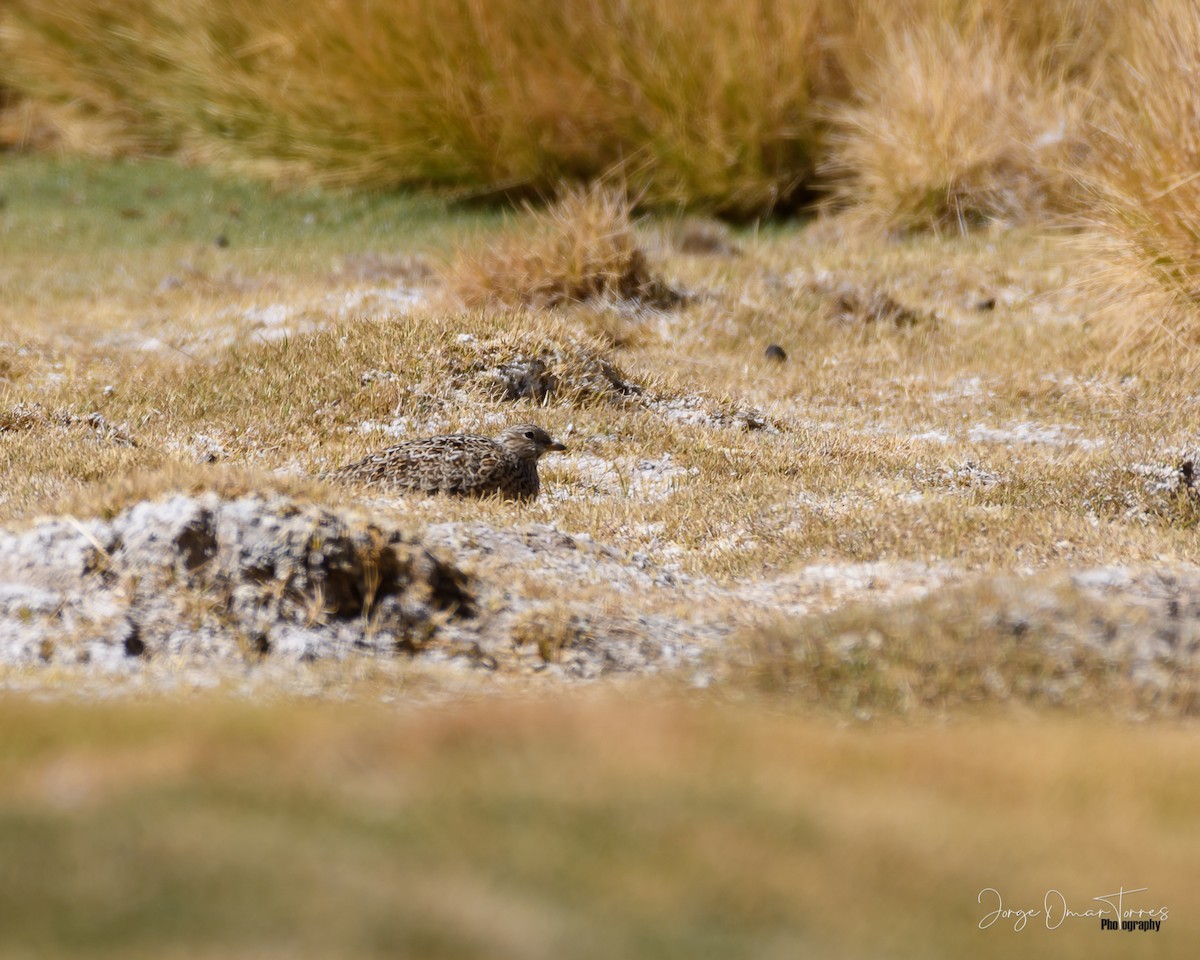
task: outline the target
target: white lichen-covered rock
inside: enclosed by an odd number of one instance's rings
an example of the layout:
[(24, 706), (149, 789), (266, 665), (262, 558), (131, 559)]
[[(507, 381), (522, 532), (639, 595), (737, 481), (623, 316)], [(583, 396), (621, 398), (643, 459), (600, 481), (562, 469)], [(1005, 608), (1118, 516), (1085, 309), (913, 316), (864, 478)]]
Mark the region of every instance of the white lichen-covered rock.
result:
[(324, 508), (279, 496), (249, 496), (229, 501), (208, 493), (137, 504), (109, 521), (47, 520), (28, 531), (0, 537), (0, 663), (92, 664), (105, 669), (162, 657), (209, 660), (252, 659), (273, 653), (307, 659), (342, 656), (353, 650), (394, 650), (435, 629), (433, 625), (473, 615), (473, 602), (464, 574), (400, 532), (348, 520)]

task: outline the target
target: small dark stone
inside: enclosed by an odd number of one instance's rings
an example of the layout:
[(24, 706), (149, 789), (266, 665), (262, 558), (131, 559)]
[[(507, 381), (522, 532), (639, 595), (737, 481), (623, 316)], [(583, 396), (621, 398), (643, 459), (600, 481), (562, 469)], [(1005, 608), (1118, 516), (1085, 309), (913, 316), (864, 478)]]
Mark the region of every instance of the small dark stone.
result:
[(215, 526), (215, 519), (210, 511), (206, 509), (182, 526), (173, 544), (179, 561), (187, 573), (194, 573), (216, 555), (218, 548)]
[(1178, 480), (1180, 492), (1187, 497), (1194, 508), (1200, 501), (1200, 486), (1198, 486), (1194, 463), (1190, 458), (1180, 463), (1178, 469)]
[(975, 310), (982, 312), (986, 312), (994, 310), (997, 302), (995, 297), (989, 297), (979, 300), (975, 305)]
[(146, 645), (140, 635), (140, 629), (136, 623), (131, 623), (129, 631), (125, 638), (123, 646), (125, 654), (130, 657), (142, 657), (146, 652)]
[(787, 358), (787, 353), (780, 345), (772, 343), (765, 348), (764, 355), (766, 359), (781, 363), (786, 362)]
[(223, 249), (229, 247), (229, 239), (225, 234), (221, 234), (216, 237), (214, 242), (217, 247)]

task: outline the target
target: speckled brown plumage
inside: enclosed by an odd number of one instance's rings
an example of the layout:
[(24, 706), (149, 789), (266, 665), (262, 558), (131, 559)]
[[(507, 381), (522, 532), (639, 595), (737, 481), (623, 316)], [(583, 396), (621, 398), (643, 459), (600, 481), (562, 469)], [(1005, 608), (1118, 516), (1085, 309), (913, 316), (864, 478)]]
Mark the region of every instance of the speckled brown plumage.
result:
[(532, 500), (537, 497), (540, 485), (537, 469), (538, 460), (547, 452), (566, 450), (565, 446), (553, 440), (545, 430), (533, 424), (522, 424), (507, 428), (495, 438), (464, 434), (445, 435), (410, 441), (380, 451), (323, 475), (324, 479), (372, 485), (409, 492), (479, 497), (498, 496), (504, 499)]

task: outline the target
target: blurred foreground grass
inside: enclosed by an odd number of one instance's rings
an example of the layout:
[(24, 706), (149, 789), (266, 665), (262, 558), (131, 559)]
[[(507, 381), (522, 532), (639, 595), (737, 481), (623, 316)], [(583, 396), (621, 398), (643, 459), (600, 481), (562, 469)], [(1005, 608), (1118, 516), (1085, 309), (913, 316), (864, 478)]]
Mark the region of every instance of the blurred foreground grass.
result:
[[(491, 700), (417, 709), (283, 703), (265, 706), (221, 700), (78, 705), (10, 699), (0, 706), (0, 949), (5, 957), (556, 957), (1007, 957), (1022, 949), (1059, 956), (1189, 955), (1200, 929), (1194, 910), (1200, 823), (1194, 811), (1200, 768), (1191, 728), (1158, 724), (1153, 729), (1074, 722), (968, 719), (944, 726), (847, 727), (755, 706), (700, 702), (637, 702), (610, 694), (531, 703)], [(980, 890), (995, 887), (1010, 907), (1041, 908), (1045, 891), (1057, 888), (1076, 911), (1119, 887), (1148, 889), (1125, 906), (1169, 908), (1161, 932), (1109, 937), (1094, 919), (1073, 919), (1050, 931), (1037, 916), (1019, 933), (1008, 920), (981, 931)]]

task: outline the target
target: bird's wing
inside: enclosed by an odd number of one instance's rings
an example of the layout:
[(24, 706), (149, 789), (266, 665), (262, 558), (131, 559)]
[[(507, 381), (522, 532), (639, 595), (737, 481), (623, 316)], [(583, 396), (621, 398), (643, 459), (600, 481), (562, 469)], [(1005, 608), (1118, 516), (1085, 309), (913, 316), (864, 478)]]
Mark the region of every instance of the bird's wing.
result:
[(390, 485), (408, 486), (410, 480), (418, 474), (420, 464), (428, 458), (429, 454), (420, 441), (410, 441), (374, 452), (333, 472), (333, 476), (357, 482)]
[(379, 451), (334, 472), (336, 478), (428, 493), (487, 494), (503, 486), (506, 462), (503, 449), (489, 438), (467, 435), (459, 435), (410, 441)]
[(507, 462), (502, 450), (494, 444), (490, 444), (487, 448), (479, 451), (476, 467), (477, 475), (482, 486), (493, 486), (502, 481)]
[(502, 463), (502, 452), (492, 440), (480, 437), (465, 437), (443, 462), (440, 479), (442, 492), (478, 495), (489, 491), (497, 484), (497, 474)]

